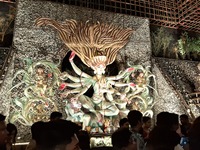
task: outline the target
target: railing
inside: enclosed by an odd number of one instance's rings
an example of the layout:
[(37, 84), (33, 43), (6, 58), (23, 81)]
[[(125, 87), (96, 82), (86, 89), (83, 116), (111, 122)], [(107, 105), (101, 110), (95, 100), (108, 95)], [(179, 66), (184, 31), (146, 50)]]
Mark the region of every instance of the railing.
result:
[(196, 92), (187, 94), (189, 98), (190, 96), (191, 98), (194, 97), (200, 97), (200, 91)]
[(179, 1), (167, 0), (116, 0), (46, 0), (49, 1), (61, 3), (83, 7), (89, 8), (91, 9), (95, 9), (112, 12), (124, 14), (141, 17), (148, 18), (150, 19), (150, 23), (151, 25), (162, 26), (175, 29), (180, 29), (188, 31), (192, 31), (200, 33), (200, 23), (199, 9), (200, 3), (199, 5), (199, 0), (181, 0)]
[(189, 99), (189, 104), (191, 104), (200, 105), (200, 91), (192, 93), (187, 94), (187, 95)]

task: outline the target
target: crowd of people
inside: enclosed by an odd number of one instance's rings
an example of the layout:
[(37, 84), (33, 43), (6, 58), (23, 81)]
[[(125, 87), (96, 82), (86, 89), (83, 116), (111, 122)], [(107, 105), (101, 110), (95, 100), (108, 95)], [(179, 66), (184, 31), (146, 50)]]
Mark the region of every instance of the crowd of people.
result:
[[(186, 114), (180, 115), (174, 113), (164, 112), (159, 113), (156, 117), (156, 122), (153, 126), (152, 122), (153, 122), (152, 118), (145, 116), (143, 116), (141, 112), (136, 110), (132, 110), (128, 113), (127, 118), (122, 118), (119, 122), (119, 128), (111, 134), (112, 147), (108, 147), (90, 148), (90, 132), (83, 130), (81, 126), (71, 121), (62, 119), (62, 113), (58, 112), (52, 112), (50, 116), (50, 121), (48, 122), (39, 121), (34, 123), (31, 127), (32, 138), (28, 145), (27, 144), (26, 150), (85, 150), (96, 149), (131, 150), (200, 150), (200, 117), (198, 117), (192, 122), (190, 122), (188, 117)], [(15, 150), (14, 145), (17, 133), (17, 129), (15, 125), (11, 123), (6, 123), (6, 116), (0, 114), (0, 150)]]

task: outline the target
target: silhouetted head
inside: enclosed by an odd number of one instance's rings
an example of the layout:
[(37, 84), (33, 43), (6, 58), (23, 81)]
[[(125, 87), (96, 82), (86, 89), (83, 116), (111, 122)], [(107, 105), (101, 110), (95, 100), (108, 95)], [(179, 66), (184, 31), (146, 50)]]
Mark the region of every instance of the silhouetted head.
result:
[(143, 122), (143, 127), (145, 127), (150, 128), (152, 124), (151, 119), (150, 117), (146, 116), (145, 116), (142, 118)]
[(58, 120), (62, 118), (62, 113), (60, 112), (55, 111), (56, 112), (52, 112), (50, 115), (50, 121), (53, 121)]
[(188, 124), (189, 122), (189, 118), (186, 114), (182, 114), (181, 116), (180, 114), (180, 121), (182, 125)]
[(138, 126), (137, 125), (142, 127), (142, 116), (143, 116), (141, 112), (137, 110), (131, 110), (128, 114), (127, 118), (128, 118), (129, 123), (131, 126), (132, 127)]
[(38, 121), (38, 122), (33, 123), (31, 127), (31, 129), (32, 139), (37, 140), (39, 138), (40, 134), (41, 133), (43, 129), (43, 125), (46, 124), (42, 121)]
[(122, 127), (129, 128), (129, 122), (127, 118), (123, 118), (121, 119), (120, 119), (119, 123), (120, 129)]
[(176, 131), (179, 127), (179, 115), (174, 113), (170, 113), (171, 118), (170, 116), (171, 119), (170, 120), (171, 126), (170, 124), (171, 127), (170, 128), (171, 130)]
[(68, 150), (78, 150), (79, 147), (78, 142), (79, 142), (77, 137), (76, 134), (81, 128), (81, 127), (74, 123), (70, 121), (59, 119), (61, 120), (47, 122), (41, 127), (43, 128), (37, 141), (36, 140), (38, 150), (52, 150), (56, 149), (63, 150), (67, 149)]
[(112, 140), (113, 150), (124, 150), (122, 149), (131, 150), (135, 150), (137, 149), (137, 145), (135, 141), (132, 141), (131, 134), (132, 136), (132, 132), (127, 128), (121, 128), (117, 130), (112, 134), (111, 138)]
[(11, 143), (15, 143), (16, 142), (17, 128), (14, 124), (10, 123), (8, 123), (7, 126), (7, 130), (9, 134), (9, 137), (11, 141)]
[(170, 119), (170, 113), (168, 112), (160, 112), (157, 116), (157, 120), (156, 125), (159, 127), (165, 127), (168, 123)]

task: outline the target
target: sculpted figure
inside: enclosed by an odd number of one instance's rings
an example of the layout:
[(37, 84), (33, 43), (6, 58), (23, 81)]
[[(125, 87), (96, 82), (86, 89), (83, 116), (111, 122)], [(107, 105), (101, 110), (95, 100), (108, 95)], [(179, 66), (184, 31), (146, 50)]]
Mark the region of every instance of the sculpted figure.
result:
[(39, 97), (40, 96), (45, 96), (45, 94), (47, 87), (47, 78), (48, 78), (44, 71), (44, 69), (42, 67), (38, 67), (36, 70), (35, 80), (36, 82), (36, 90), (38, 90)]
[[(53, 111), (58, 111), (57, 106), (54, 100), (54, 96), (57, 88), (59, 86), (59, 82), (58, 78), (60, 74), (60, 71), (56, 65), (52, 62), (44, 60), (34, 62), (30, 59), (26, 58), (22, 60), (25, 61), (24, 68), (17, 70), (12, 80), (13, 86), (9, 91), (11, 91), (15, 93), (13, 98), (11, 108), (12, 106), (13, 110), (10, 114), (10, 118), (11, 122), (15, 122), (18, 121), (22, 124), (28, 126), (32, 125), (32, 123), (41, 120), (49, 120), (49, 114)], [(20, 82), (16, 84), (15, 85), (16, 81)]]
[[(105, 77), (104, 75), (105, 71), (106, 65), (105, 66), (106, 57), (100, 56), (95, 57), (92, 61), (93, 61), (93, 65), (92, 68), (94, 71), (95, 76), (91, 76), (83, 72), (74, 64), (73, 59), (75, 55), (76, 54), (72, 52), (70, 58), (70, 62), (76, 74), (80, 76), (80, 78), (69, 75), (67, 72), (62, 73), (61, 77), (59, 77), (63, 80), (64, 80), (68, 78), (75, 82), (76, 83), (63, 83), (67, 86), (72, 88), (76, 87), (76, 88), (62, 93), (62, 96), (68, 96), (68, 94), (73, 94), (78, 93), (71, 98), (80, 101), (82, 105), (85, 109), (87, 109), (97, 117), (98, 121), (102, 121), (102, 116), (114, 116), (118, 115), (119, 111), (118, 107), (114, 104), (117, 104), (113, 98), (113, 94), (116, 94), (116, 89), (113, 88), (113, 86), (118, 87), (128, 86), (132, 86), (134, 84), (130, 83), (126, 83), (114, 81), (121, 79), (129, 70), (129, 69), (116, 76)], [(91, 98), (83, 94), (92, 86), (94, 90), (93, 96)]]
[[(129, 68), (115, 76), (104, 76), (106, 66), (114, 62), (118, 52), (121, 48), (125, 46), (129, 39), (134, 29), (125, 29), (112, 25), (96, 22), (97, 23), (92, 23), (88, 21), (84, 23), (82, 22), (78, 22), (75, 20), (65, 20), (62, 24), (56, 21), (49, 18), (40, 18), (36, 20), (36, 26), (44, 26), (42, 25), (50, 26), (57, 30), (60, 38), (63, 42), (72, 52), (70, 58), (70, 62), (73, 69), (77, 76), (73, 76), (66, 72), (63, 72), (60, 77), (63, 83), (61, 84), (60, 89), (63, 90), (62, 97), (68, 97), (66, 99), (69, 103), (73, 100), (81, 103), (82, 107), (83, 108), (89, 111), (88, 113), (84, 112), (84, 116), (89, 116), (89, 118), (82, 120), (86, 120), (85, 126), (88, 126), (92, 124), (90, 118), (92, 117), (96, 118), (95, 122), (102, 122), (106, 119), (104, 117), (110, 118), (111, 117), (116, 116), (120, 113), (127, 114), (126, 104), (135, 102), (134, 98), (138, 98), (142, 100), (136, 100), (138, 104), (137, 107), (144, 104), (144, 109), (147, 108), (148, 102), (146, 98), (144, 98), (148, 92), (147, 87), (148, 83), (146, 74), (140, 74), (136, 80), (137, 84), (132, 83), (132, 80), (125, 80), (130, 78), (135, 69)], [(79, 68), (75, 64), (72, 60), (76, 54), (86, 66), (90, 67), (94, 71), (94, 75), (90, 75), (84, 72)], [(84, 95), (91, 86), (94, 91), (92, 98)], [(68, 83), (65, 82), (68, 78), (72, 81)], [(139, 96), (140, 93), (143, 93), (143, 96)]]
[(66, 101), (66, 105), (65, 110), (67, 115), (67, 119), (72, 121), (75, 122), (83, 122), (82, 117), (84, 114), (84, 113), (81, 109), (81, 103), (79, 101), (72, 99), (70, 101)]

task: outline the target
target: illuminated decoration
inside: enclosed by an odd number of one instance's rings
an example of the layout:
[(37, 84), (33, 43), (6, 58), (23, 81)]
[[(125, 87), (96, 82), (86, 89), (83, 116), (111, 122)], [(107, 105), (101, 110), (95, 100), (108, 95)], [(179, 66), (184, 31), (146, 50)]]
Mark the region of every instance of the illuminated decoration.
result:
[[(148, 67), (144, 68), (140, 65), (131, 66), (127, 69), (114, 76), (104, 77), (106, 66), (114, 62), (118, 51), (128, 42), (133, 30), (131, 29), (124, 29), (111, 25), (96, 23), (92, 24), (88, 22), (84, 23), (79, 23), (74, 20), (67, 20), (62, 24), (48, 18), (41, 18), (36, 20), (36, 25), (39, 26), (46, 25), (54, 27), (58, 32), (61, 39), (72, 52), (69, 61), (73, 69), (77, 76), (73, 76), (66, 72), (63, 72), (60, 77), (62, 82), (59, 89), (63, 92), (60, 97), (66, 100), (66, 107), (65, 109), (67, 114), (72, 121), (83, 122), (83, 129), (86, 129), (89, 125), (93, 129), (98, 128), (98, 132), (104, 132), (105, 123), (109, 118), (109, 126), (117, 126), (119, 118), (127, 116), (130, 109), (136, 109), (146, 114), (152, 115), (151, 108), (153, 104), (153, 100), (149, 95), (149, 88), (150, 78), (154, 77), (150, 72)], [(82, 61), (82, 62), (94, 70), (94, 77), (80, 70), (73, 61), (76, 54)], [(84, 95), (91, 86), (94, 91), (92, 98)], [(71, 82), (65, 83), (68, 78)], [(135, 82), (132, 82), (134, 78)]]
[[(152, 116), (151, 108), (153, 104), (153, 100), (150, 96), (149, 89), (150, 85), (150, 78), (154, 78), (154, 75), (151, 74), (148, 67), (146, 68), (140, 65), (131, 66), (131, 67), (125, 70), (120, 72), (117, 76), (109, 76), (107, 77), (103, 76), (103, 72), (105, 72), (105, 68), (97, 67), (95, 76), (91, 76), (82, 71), (77, 67), (73, 61), (73, 51), (72, 53), (70, 62), (74, 71), (80, 76), (78, 77), (73, 76), (64, 71), (60, 77), (63, 82), (60, 87), (60, 90), (63, 90), (62, 98), (72, 99), (70, 101), (66, 100), (66, 112), (74, 112), (72, 113), (68, 113), (68, 116), (71, 116), (72, 121), (83, 122), (83, 127), (90, 126), (95, 127), (99, 125), (104, 124), (104, 129), (98, 132), (104, 131), (109, 133), (109, 131), (105, 131), (105, 126), (107, 129), (106, 121), (108, 118), (117, 116), (121, 118), (126, 117), (130, 109), (134, 109), (139, 110), (145, 114)], [(92, 97), (87, 97), (84, 93), (91, 87), (95, 90)], [(80, 105), (85, 109), (86, 109), (91, 113), (88, 115), (82, 111)], [(69, 107), (72, 106), (75, 101), (78, 107), (75, 111), (73, 107)], [(66, 83), (65, 80), (70, 79), (73, 83)], [(113, 119), (109, 125), (113, 127)]]
[[(16, 71), (12, 81), (13, 87), (8, 92), (12, 92), (12, 96), (10, 121), (15, 122), (17, 121), (24, 125), (32, 125), (32, 123), (41, 120), (48, 120), (50, 112), (58, 110), (56, 103), (57, 97), (60, 93), (60, 98), (66, 101), (65, 110), (68, 116), (72, 121), (83, 122), (84, 129), (85, 128), (91, 127), (91, 131), (97, 128), (99, 132), (109, 132), (117, 126), (119, 118), (126, 116), (130, 109), (137, 109), (144, 113), (148, 113), (152, 114), (151, 108), (153, 105), (153, 101), (149, 94), (149, 81), (151, 77), (155, 77), (149, 72), (149, 69), (139, 65), (131, 66), (127, 69), (119, 72), (119, 74), (115, 76), (104, 76), (106, 66), (114, 62), (118, 51), (127, 43), (132, 33), (132, 29), (124, 29), (110, 25), (102, 24), (98, 23), (94, 24), (86, 23), (78, 23), (74, 20), (67, 20), (64, 24), (60, 24), (50, 19), (43, 18), (36, 21), (36, 25), (50, 25), (56, 27), (59, 31), (60, 37), (68, 47), (72, 50), (70, 58), (70, 63), (77, 76), (73, 76), (66, 72), (61, 73), (58, 68), (58, 64), (44, 60), (33, 62), (29, 59), (24, 60), (26, 63), (24, 69)], [(80, 70), (72, 60), (77, 54), (85, 64), (94, 70), (94, 76), (85, 73)], [(92, 97), (88, 97), (83, 94), (92, 86), (94, 92)], [(23, 89), (24, 93), (15, 94)], [(67, 79), (71, 80), (69, 83), (65, 83)]]
[[(53, 98), (56, 93), (57, 88), (59, 84), (58, 75), (59, 77), (60, 72), (58, 68), (54, 63), (47, 61), (43, 61), (33, 62), (29, 59), (25, 59), (26, 64), (24, 68), (17, 71), (14, 76), (12, 82), (14, 86), (9, 90), (13, 92), (11, 93), (15, 93), (18, 89), (23, 89), (24, 93), (21, 93), (19, 97), (17, 97), (13, 94), (12, 98), (13, 96), (11, 107), (13, 110), (10, 117), (10, 121), (13, 122), (19, 121), (22, 124), (28, 126), (37, 121), (44, 120), (42, 121), (47, 121), (49, 120), (49, 116), (52, 111), (56, 111), (58, 110), (54, 99)], [(16, 85), (15, 82), (19, 82)]]
[(90, 146), (91, 148), (96, 147), (104, 147), (104, 146), (108, 147), (112, 147), (111, 135), (104, 135), (98, 134), (100, 135), (92, 136), (91, 135), (90, 142)]
[(129, 38), (133, 31), (132, 29), (122, 29), (122, 28), (111, 25), (105, 24), (100, 24), (99, 22), (91, 24), (88, 20), (86, 23), (78, 22), (75, 20), (67, 20), (62, 24), (59, 23), (51, 19), (47, 18), (41, 18), (36, 20), (36, 25), (39, 26), (46, 25), (54, 27), (58, 32), (61, 39), (67, 47), (77, 55), (82, 61), (85, 64), (89, 67), (93, 67), (97, 62), (102, 61), (103, 61), (104, 65), (108, 65), (112, 63), (115, 59), (118, 51), (129, 41)]

